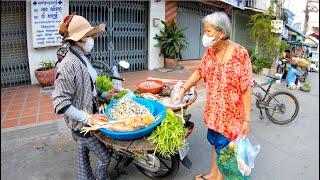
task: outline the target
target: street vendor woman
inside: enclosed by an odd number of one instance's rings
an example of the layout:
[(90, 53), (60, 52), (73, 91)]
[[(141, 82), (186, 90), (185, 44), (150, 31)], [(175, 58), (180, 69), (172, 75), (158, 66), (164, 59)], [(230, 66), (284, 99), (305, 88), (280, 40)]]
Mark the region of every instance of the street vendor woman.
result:
[[(76, 139), (78, 155), (77, 160), (77, 176), (79, 180), (110, 179), (107, 170), (111, 157), (103, 143), (98, 140), (95, 136), (90, 133), (84, 135), (80, 133), (81, 128), (97, 121), (109, 121), (105, 115), (98, 115), (94, 113), (98, 111), (94, 102), (94, 97), (98, 94), (95, 85), (97, 74), (87, 57), (90, 53), (94, 46), (94, 38), (105, 31), (106, 24), (101, 24), (96, 27), (92, 27), (88, 21), (84, 17), (76, 15), (70, 15), (65, 17), (59, 28), (59, 32), (63, 37), (63, 43), (67, 44), (68, 51), (57, 71), (56, 79), (54, 83), (54, 90), (52, 94), (52, 99), (55, 113), (60, 114), (64, 114), (64, 118), (68, 126), (72, 131), (74, 139)], [(89, 150), (97, 157), (97, 164), (95, 177), (92, 171), (89, 158)]]
[(204, 112), (204, 122), (208, 129), (207, 138), (209, 142), (213, 147), (212, 153), (211, 172), (202, 174), (195, 177), (197, 179), (223, 179), (216, 162), (216, 158), (219, 154), (221, 149), (227, 146), (229, 142), (239, 137), (247, 135), (249, 130), (251, 98), (251, 91), (253, 84), (252, 68), (251, 63), (247, 50), (242, 46), (230, 40), (231, 26), (228, 16), (223, 12), (217, 12), (208, 15), (203, 19), (204, 27), (204, 34), (202, 39), (203, 45), (207, 48), (199, 66), (189, 78), (174, 98), (176, 100), (181, 100), (188, 89), (196, 84), (202, 77), (205, 81), (207, 90), (206, 101)]

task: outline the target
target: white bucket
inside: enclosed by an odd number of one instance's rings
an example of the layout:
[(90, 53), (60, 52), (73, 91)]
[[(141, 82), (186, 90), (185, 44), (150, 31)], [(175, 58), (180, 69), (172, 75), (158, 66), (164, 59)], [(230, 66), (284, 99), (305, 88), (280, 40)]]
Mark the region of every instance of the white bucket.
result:
[(275, 83), (281, 83), (281, 79), (283, 74), (277, 73), (275, 74), (275, 78), (280, 79), (275, 81), (277, 82)]

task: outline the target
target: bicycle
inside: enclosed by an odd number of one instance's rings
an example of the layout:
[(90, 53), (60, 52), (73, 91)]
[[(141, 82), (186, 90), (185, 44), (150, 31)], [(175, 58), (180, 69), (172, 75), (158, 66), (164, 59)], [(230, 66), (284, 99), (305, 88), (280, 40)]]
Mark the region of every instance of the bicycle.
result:
[[(255, 80), (254, 83), (254, 89), (258, 87), (259, 88), (263, 91), (265, 92), (264, 96), (259, 92), (254, 92), (253, 94), (255, 95), (256, 99), (256, 106), (260, 111), (260, 119), (263, 119), (264, 117), (262, 113), (262, 109), (264, 109), (267, 117), (274, 123), (279, 124), (281, 125), (286, 124), (292, 121), (297, 117), (299, 110), (299, 104), (297, 98), (292, 94), (288, 92), (283, 91), (279, 91), (271, 94), (269, 94), (271, 88), (275, 81), (280, 79), (278, 79), (270, 76), (266, 76), (266, 77), (271, 78), (269, 82), (269, 85), (267, 89), (266, 89), (262, 87), (264, 85), (260, 84), (258, 84)], [(288, 115), (288, 113), (290, 113), (289, 109), (289, 105), (293, 105), (294, 109), (292, 115)], [(289, 117), (287, 118), (283, 118), (275, 116), (276, 115), (286, 115)], [(282, 99), (283, 97), (286, 98), (290, 98), (288, 99)]]

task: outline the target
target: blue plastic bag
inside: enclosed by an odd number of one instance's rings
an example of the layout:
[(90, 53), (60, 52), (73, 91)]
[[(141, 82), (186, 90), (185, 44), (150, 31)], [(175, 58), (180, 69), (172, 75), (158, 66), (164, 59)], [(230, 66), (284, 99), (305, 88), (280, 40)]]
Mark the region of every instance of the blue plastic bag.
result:
[(237, 157), (238, 168), (240, 172), (241, 172), (243, 176), (249, 176), (251, 173), (251, 169), (254, 168), (254, 161), (261, 148), (260, 145), (256, 145), (254, 146), (250, 143), (249, 138), (245, 137), (243, 137), (235, 140), (236, 147)]

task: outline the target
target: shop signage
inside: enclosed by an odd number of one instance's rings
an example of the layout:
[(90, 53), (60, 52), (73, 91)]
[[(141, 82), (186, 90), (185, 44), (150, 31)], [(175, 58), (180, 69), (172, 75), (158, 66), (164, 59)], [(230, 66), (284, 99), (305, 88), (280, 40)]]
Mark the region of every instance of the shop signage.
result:
[(31, 11), (32, 29), (33, 47), (36, 48), (55, 46), (61, 45), (62, 36), (58, 33), (58, 29), (63, 17), (63, 12), (64, 4), (63, 0), (32, 0), (31, 3)]

